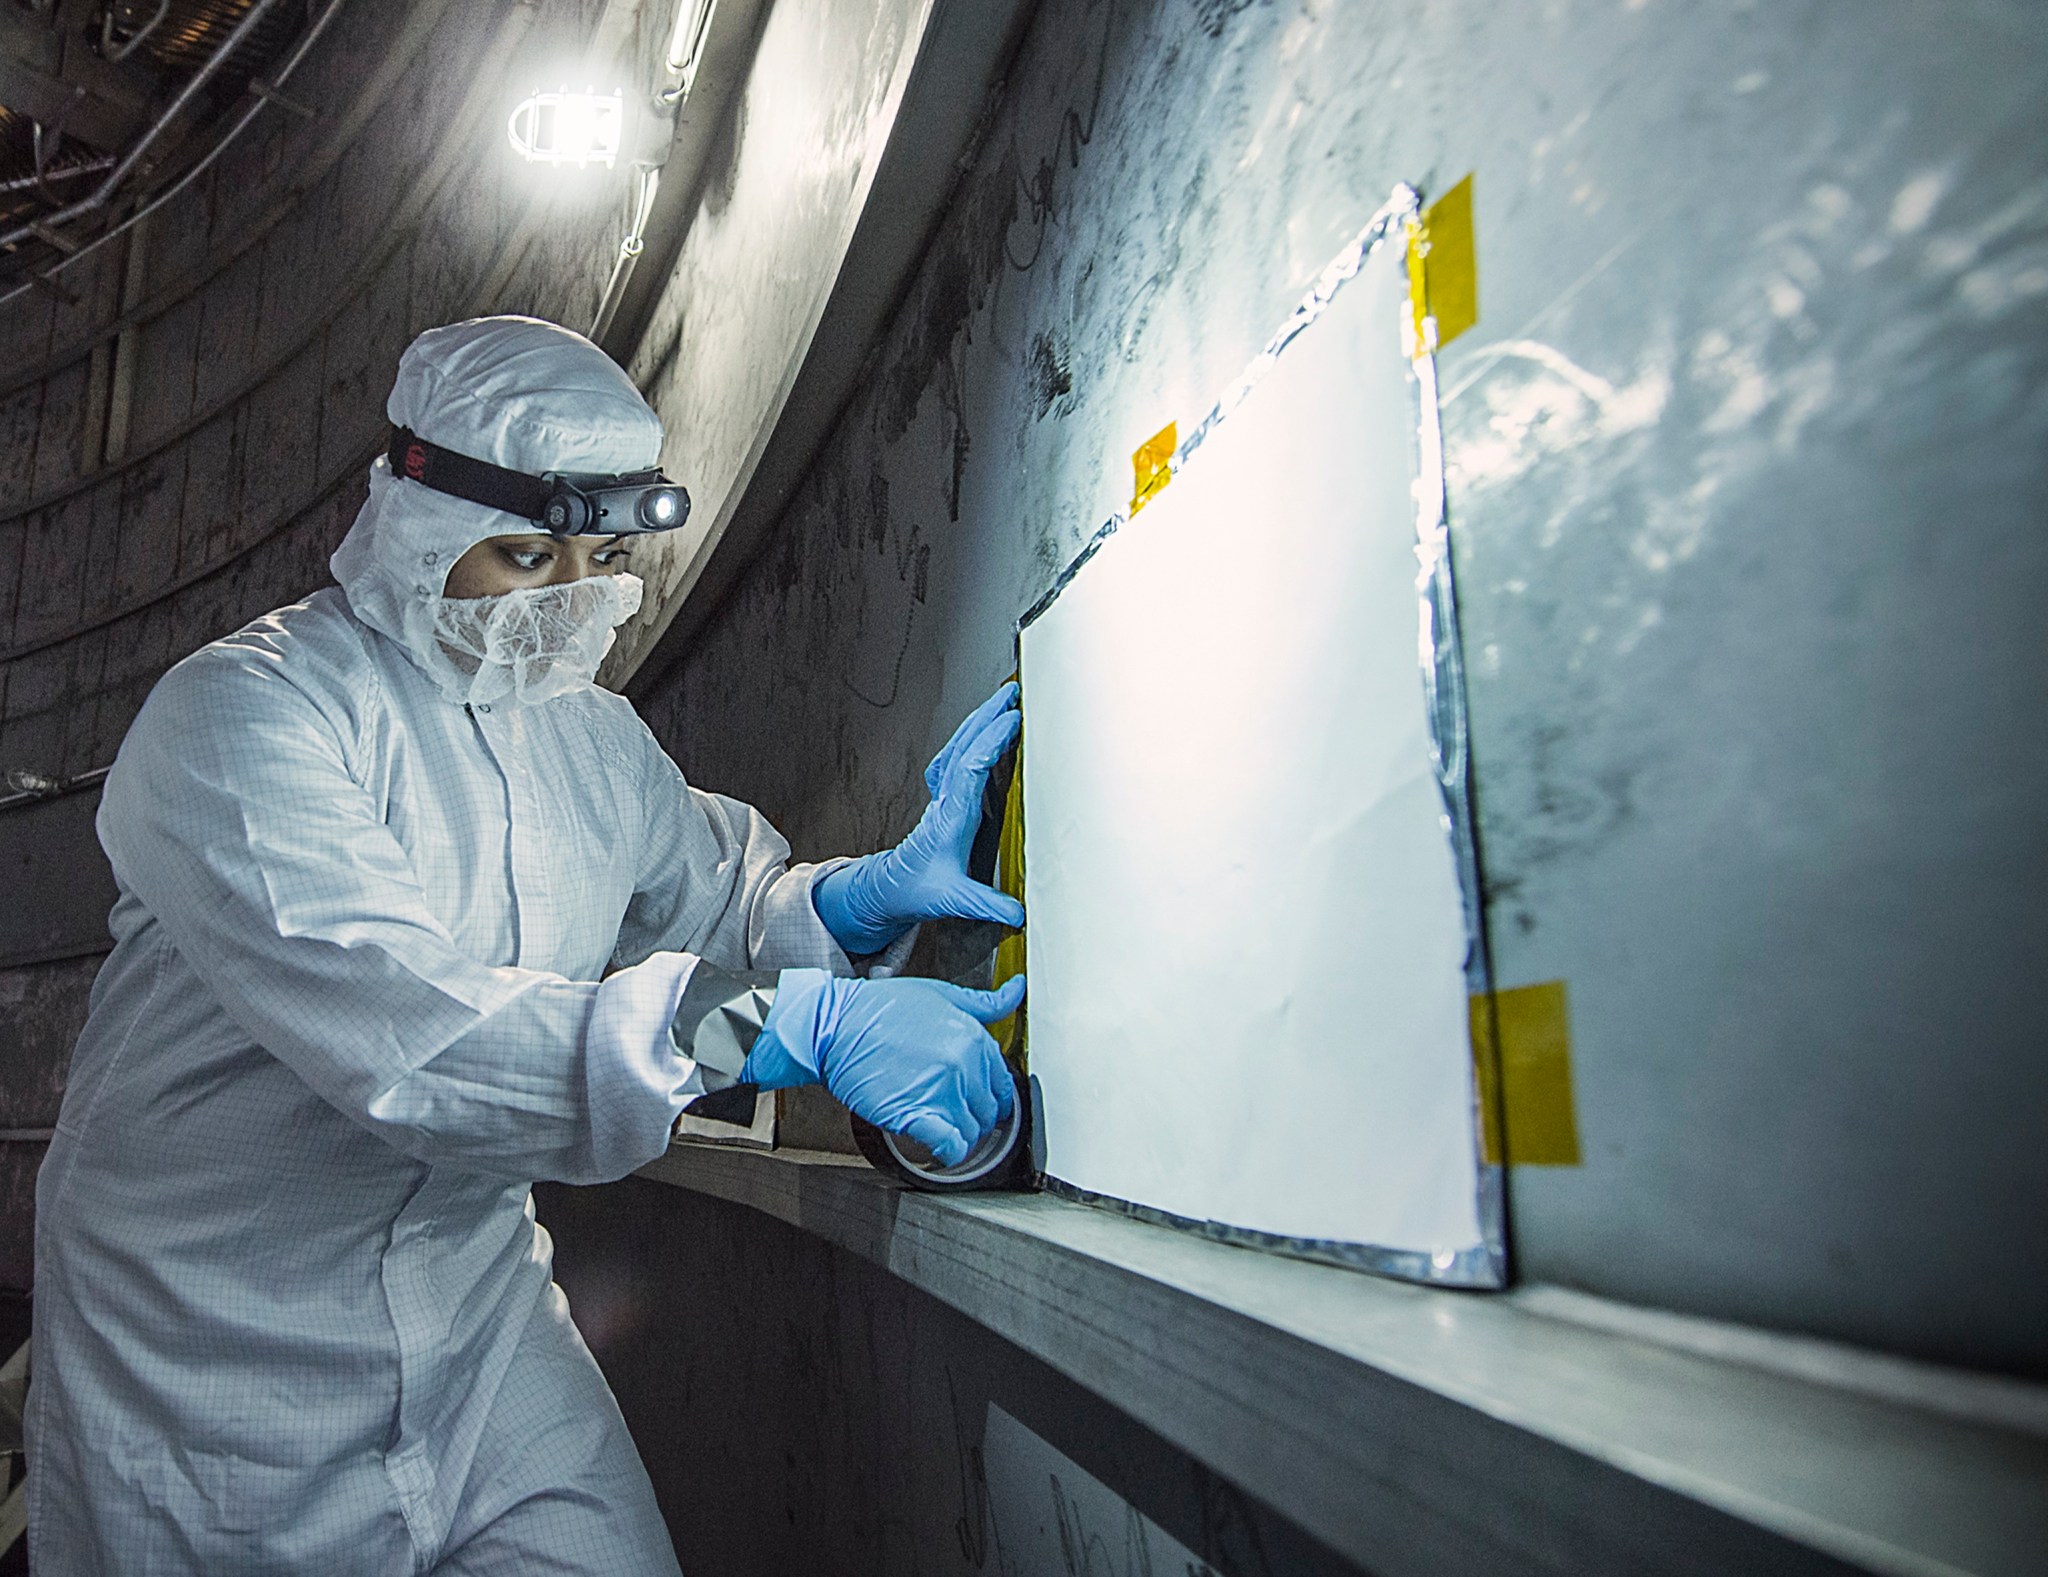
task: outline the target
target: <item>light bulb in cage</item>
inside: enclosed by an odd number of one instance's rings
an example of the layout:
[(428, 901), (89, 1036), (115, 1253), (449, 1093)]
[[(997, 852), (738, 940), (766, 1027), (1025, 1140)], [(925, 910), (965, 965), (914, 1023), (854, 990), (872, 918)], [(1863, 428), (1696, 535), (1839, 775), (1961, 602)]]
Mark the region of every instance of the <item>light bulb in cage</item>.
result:
[(621, 151), (624, 131), (624, 106), (622, 93), (573, 92), (565, 88), (552, 91), (536, 91), (514, 108), (508, 122), (508, 133), (513, 149), (529, 162), (559, 167), (567, 165), (583, 168), (593, 164), (613, 168)]

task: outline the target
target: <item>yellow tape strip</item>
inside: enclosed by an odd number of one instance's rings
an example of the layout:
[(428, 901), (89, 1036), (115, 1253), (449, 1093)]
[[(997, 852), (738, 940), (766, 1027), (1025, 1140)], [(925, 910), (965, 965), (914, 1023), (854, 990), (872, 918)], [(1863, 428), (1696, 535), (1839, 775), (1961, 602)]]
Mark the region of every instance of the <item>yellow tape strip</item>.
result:
[(1410, 356), (1441, 348), (1478, 322), (1476, 247), (1472, 210), (1472, 175), (1468, 174), (1433, 204), (1409, 228), (1407, 257), (1410, 286), (1410, 307), (1407, 334)]
[(1429, 321), (1426, 274), (1426, 233), (1419, 219), (1407, 225), (1406, 265), (1409, 288), (1408, 310), (1403, 322), (1404, 351), (1412, 361), (1433, 350), (1432, 327)]
[(1134, 491), (1130, 506), (1130, 515), (1135, 516), (1172, 478), (1171, 462), (1177, 447), (1177, 422), (1170, 422), (1133, 453)]
[(1578, 1166), (1582, 1161), (1573, 1090), (1567, 989), (1563, 981), (1552, 981), (1470, 998), (1470, 1025), (1480, 1097), (1482, 1158), (1489, 1164)]
[[(1025, 847), (1024, 840), (1022, 739), (1020, 734), (1014, 761), (1014, 768), (1005, 800), (1004, 817), (998, 843), (994, 886), (999, 890), (1022, 901), (1025, 893)], [(996, 947), (992, 987), (1026, 971), (1025, 933), (1020, 930), (1006, 934)], [(1025, 1008), (1010, 1018), (990, 1026), (990, 1034), (1020, 1068), (1026, 1066)]]

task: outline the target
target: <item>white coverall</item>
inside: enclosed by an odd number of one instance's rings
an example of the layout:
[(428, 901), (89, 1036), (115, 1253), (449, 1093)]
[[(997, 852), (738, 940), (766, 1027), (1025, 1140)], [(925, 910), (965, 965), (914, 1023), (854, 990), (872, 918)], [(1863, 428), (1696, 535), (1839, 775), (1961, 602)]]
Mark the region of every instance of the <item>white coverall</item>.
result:
[[(108, 779), (98, 826), (122, 893), (38, 1193), (35, 1362), (29, 1417), (32, 1557), (40, 1577), (93, 1573), (676, 1572), (644, 1470), (551, 1274), (551, 1242), (532, 1217), (530, 1180), (614, 1180), (658, 1155), (695, 1082), (667, 1029), (697, 958), (728, 967), (851, 967), (814, 912), (808, 889), (825, 867), (788, 866), (789, 847), (755, 810), (690, 787), (624, 699), (586, 685), (537, 705), (462, 706), (390, 632), (392, 597), (421, 594), (470, 543), (522, 523), (392, 478), (380, 459), (370, 499), (335, 564), (344, 583), (200, 650), (158, 683)], [(560, 431), (465, 432), (421, 367), (402, 368), (390, 414), (447, 445), (513, 466), (620, 470), (651, 463), (660, 430), (621, 375), (611, 420), (573, 356), (549, 398), (600, 407), (567, 456)], [(537, 385), (530, 364), (505, 375), (511, 394), (483, 389), (482, 413)]]

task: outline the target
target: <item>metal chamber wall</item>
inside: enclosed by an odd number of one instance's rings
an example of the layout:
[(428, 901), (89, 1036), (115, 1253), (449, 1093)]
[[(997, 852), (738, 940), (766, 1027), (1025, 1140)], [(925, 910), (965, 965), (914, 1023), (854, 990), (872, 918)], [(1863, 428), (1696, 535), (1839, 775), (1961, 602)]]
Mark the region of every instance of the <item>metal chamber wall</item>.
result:
[(2048, 156), (2026, 128), (2048, 82), (2045, 23), (2024, 7), (1932, 16), (1912, 7), (1338, 5), (1303, 8), (1044, 0), (1009, 74), (1002, 102), (865, 380), (764, 548), (642, 705), (695, 781), (760, 803), (810, 855), (878, 847), (911, 824), (925, 756), (1011, 664), (1011, 622), (1131, 490), (1131, 452), (1170, 418), (1193, 419), (1397, 178), (1436, 192), (1476, 170), (1481, 321), (1442, 357), (1445, 433), (1495, 978), (1567, 1005), (1580, 1164), (1514, 1167), (1510, 1209), (1519, 1273), (1617, 1297), (2014, 1371), (2048, 1371), (2048, 1263), (2031, 1250), (2048, 1218), (2033, 982), (2048, 977), (2048, 929), (2031, 890), (2044, 860), (2043, 537)]

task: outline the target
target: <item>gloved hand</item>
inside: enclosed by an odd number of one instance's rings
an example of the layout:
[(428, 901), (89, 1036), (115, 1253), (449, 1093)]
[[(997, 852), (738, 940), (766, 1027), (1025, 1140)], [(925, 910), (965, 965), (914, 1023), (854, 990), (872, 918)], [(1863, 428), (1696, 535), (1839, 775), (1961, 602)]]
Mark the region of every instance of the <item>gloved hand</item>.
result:
[(959, 1165), (987, 1132), (1011, 1114), (1015, 1086), (995, 1042), (983, 1026), (1014, 1014), (1026, 991), (1023, 977), (1014, 977), (995, 991), (978, 991), (924, 978), (838, 979), (814, 969), (782, 970), (774, 1002), (741, 1072), (741, 1080), (767, 1090), (820, 1082), (855, 1114), (885, 1130), (901, 1133), (929, 1148), (944, 1166)]
[(1004, 686), (962, 723), (924, 774), (932, 800), (915, 828), (897, 848), (858, 859), (829, 873), (812, 887), (813, 906), (834, 938), (851, 955), (878, 952), (920, 920), (943, 917), (990, 920), (1013, 927), (1023, 924), (1023, 904), (967, 876), (967, 860), (981, 820), (982, 797), (989, 773), (1014, 744), (1021, 727), (1015, 682)]

